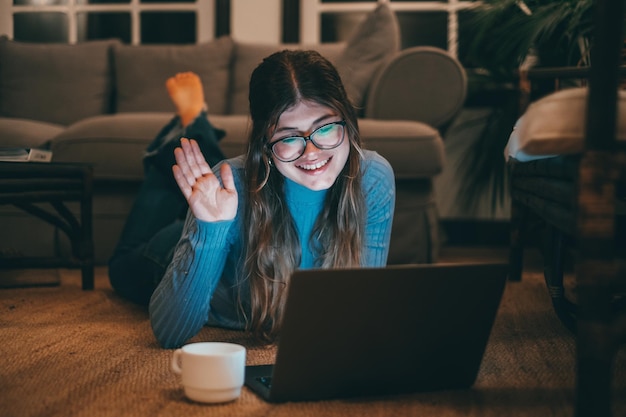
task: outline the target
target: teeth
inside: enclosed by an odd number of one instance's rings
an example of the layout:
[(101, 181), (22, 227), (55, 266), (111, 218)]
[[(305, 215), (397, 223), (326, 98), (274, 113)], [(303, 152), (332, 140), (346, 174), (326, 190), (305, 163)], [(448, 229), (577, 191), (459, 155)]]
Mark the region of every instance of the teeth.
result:
[(302, 169), (307, 170), (315, 170), (320, 168), (327, 164), (329, 161), (329, 159), (323, 161), (321, 161), (315, 164), (300, 165), (299, 167)]

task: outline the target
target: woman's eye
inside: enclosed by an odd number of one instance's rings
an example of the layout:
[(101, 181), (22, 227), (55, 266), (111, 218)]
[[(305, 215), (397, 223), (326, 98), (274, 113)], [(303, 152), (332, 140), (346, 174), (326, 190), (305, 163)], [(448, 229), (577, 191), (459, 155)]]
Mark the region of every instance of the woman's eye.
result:
[(335, 125), (331, 124), (329, 125), (323, 126), (318, 129), (317, 132), (318, 134), (323, 135), (331, 134), (335, 127)]
[(282, 139), (280, 142), (284, 144), (285, 145), (292, 145), (297, 144), (300, 140), (300, 138), (296, 137), (289, 137)]

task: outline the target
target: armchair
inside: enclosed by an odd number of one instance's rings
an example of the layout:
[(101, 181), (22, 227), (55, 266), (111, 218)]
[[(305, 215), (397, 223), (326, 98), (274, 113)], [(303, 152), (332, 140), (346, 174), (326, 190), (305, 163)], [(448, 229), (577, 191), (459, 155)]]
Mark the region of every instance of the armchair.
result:
[[(557, 314), (575, 334), (577, 345), (577, 373), (575, 407), (577, 416), (610, 416), (614, 359), (621, 345), (626, 343), (626, 276), (624, 269), (623, 221), (625, 213), (623, 203), (626, 180), (626, 93), (618, 91), (620, 54), (623, 46), (622, 32), (624, 1), (598, 0), (595, 5), (595, 48), (592, 52), (592, 66), (589, 71), (588, 87), (559, 91), (532, 103), (520, 120), (510, 161), (512, 200), (511, 279), (519, 279), (520, 275), (525, 222), (531, 215), (548, 226), (548, 237), (545, 275)], [(574, 273), (576, 301), (570, 301), (564, 296), (563, 279), (563, 259), (567, 247), (575, 247)]]

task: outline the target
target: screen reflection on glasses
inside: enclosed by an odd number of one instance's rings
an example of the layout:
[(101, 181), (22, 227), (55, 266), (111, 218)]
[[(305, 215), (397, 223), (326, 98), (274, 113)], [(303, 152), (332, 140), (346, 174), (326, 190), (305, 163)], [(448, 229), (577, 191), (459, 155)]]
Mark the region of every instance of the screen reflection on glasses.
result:
[(308, 136), (289, 136), (267, 144), (276, 158), (283, 162), (291, 162), (297, 159), (304, 154), (306, 147), (306, 142), (311, 141), (318, 149), (325, 150), (333, 149), (342, 144), (344, 138), (346, 121), (342, 120), (325, 124), (317, 128)]

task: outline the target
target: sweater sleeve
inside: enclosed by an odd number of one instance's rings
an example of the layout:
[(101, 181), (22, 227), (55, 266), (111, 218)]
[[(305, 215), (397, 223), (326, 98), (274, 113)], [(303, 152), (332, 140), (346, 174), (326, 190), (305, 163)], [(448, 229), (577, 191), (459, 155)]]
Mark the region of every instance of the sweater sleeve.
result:
[[(239, 191), (238, 215), (232, 221), (206, 222), (197, 219), (189, 211), (181, 237), (174, 250), (174, 256), (161, 281), (152, 295), (149, 306), (150, 321), (154, 335), (161, 346), (165, 348), (173, 348), (181, 346), (190, 338), (196, 335), (209, 319), (211, 302), (219, 282), (224, 279), (225, 266), (230, 257), (238, 258), (238, 243), (235, 243), (235, 236), (239, 234), (238, 225), (243, 210), (242, 195)], [(235, 178), (235, 188), (241, 190), (242, 163), (240, 157), (222, 162), (230, 164)], [(214, 173), (219, 177), (220, 163), (214, 167)]]
[(163, 348), (177, 348), (198, 333), (208, 319), (211, 299), (222, 274), (228, 253), (228, 233), (233, 221), (226, 221), (211, 223), (199, 221), (190, 214), (179, 242), (176, 247), (173, 259), (160, 283), (151, 297), (149, 308), (151, 325), (156, 338)]
[(366, 223), (366, 241), (362, 265), (369, 267), (381, 267), (386, 265), (388, 257), (396, 194), (394, 173), (390, 164), (380, 155), (371, 151), (366, 151), (366, 157), (364, 163), (363, 189), (367, 206)]

